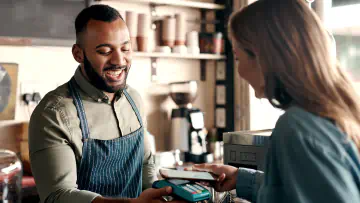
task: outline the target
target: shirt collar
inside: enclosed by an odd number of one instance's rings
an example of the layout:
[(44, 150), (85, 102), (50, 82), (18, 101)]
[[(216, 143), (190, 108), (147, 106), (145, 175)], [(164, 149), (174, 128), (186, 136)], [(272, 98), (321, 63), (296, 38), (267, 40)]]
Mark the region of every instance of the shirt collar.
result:
[(79, 66), (76, 71), (74, 77), (76, 82), (79, 86), (82, 91), (83, 91), (89, 96), (93, 99), (98, 102), (108, 100), (108, 98), (106, 94), (91, 84), (83, 75)]

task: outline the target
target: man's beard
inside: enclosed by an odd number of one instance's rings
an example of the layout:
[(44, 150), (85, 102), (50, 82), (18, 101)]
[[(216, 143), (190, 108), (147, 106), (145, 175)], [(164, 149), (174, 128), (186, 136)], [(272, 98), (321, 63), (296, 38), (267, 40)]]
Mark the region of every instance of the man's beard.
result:
[(123, 69), (125, 76), (124, 82), (122, 84), (115, 86), (111, 86), (106, 83), (106, 79), (97, 73), (91, 64), (91, 63), (87, 58), (85, 52), (84, 55), (84, 69), (89, 80), (91, 84), (97, 88), (97, 89), (110, 93), (114, 93), (120, 91), (122, 91), (126, 86), (126, 82), (130, 66), (112, 66), (107, 67), (102, 71), (113, 70), (118, 70)]

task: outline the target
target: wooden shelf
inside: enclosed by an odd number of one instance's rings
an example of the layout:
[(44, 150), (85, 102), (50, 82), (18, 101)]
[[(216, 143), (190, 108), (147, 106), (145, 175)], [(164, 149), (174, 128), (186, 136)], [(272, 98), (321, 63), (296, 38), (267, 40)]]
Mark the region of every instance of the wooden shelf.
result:
[(134, 57), (141, 57), (160, 58), (171, 58), (188, 59), (192, 59), (197, 60), (201, 59), (206, 60), (217, 60), (226, 59), (226, 56), (224, 55), (210, 54), (199, 54), (195, 55), (189, 54), (167, 53), (151, 52), (134, 52)]
[(202, 9), (222, 10), (225, 9), (225, 6), (223, 5), (213, 3), (201, 2), (194, 1), (174, 0), (98, 0), (101, 1), (116, 1), (120, 2), (137, 3), (144, 3), (158, 5), (166, 5), (173, 6), (188, 7)]

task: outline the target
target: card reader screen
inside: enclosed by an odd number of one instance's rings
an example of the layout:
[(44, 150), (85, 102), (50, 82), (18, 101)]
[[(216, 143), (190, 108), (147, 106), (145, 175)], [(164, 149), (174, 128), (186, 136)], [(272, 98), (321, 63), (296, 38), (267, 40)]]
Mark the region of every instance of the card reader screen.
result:
[(170, 179), (168, 180), (171, 184), (172, 183), (176, 185), (180, 185), (189, 183), (191, 182), (187, 180), (177, 179)]

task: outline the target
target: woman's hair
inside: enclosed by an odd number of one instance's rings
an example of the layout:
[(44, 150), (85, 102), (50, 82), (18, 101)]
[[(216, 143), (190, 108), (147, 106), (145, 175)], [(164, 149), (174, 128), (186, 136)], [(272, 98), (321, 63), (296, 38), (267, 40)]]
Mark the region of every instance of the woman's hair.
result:
[(334, 46), (331, 42), (329, 35), (316, 15), (303, 0), (260, 0), (233, 14), (229, 22), (229, 33), (234, 45), (241, 49), (253, 50), (259, 63), (265, 79), (265, 94), (272, 105), (278, 108), (285, 109), (291, 105), (297, 105), (310, 112), (333, 120), (339, 128), (349, 136), (355, 143), (360, 153), (360, 106), (357, 94), (350, 81), (337, 62), (334, 52)]

